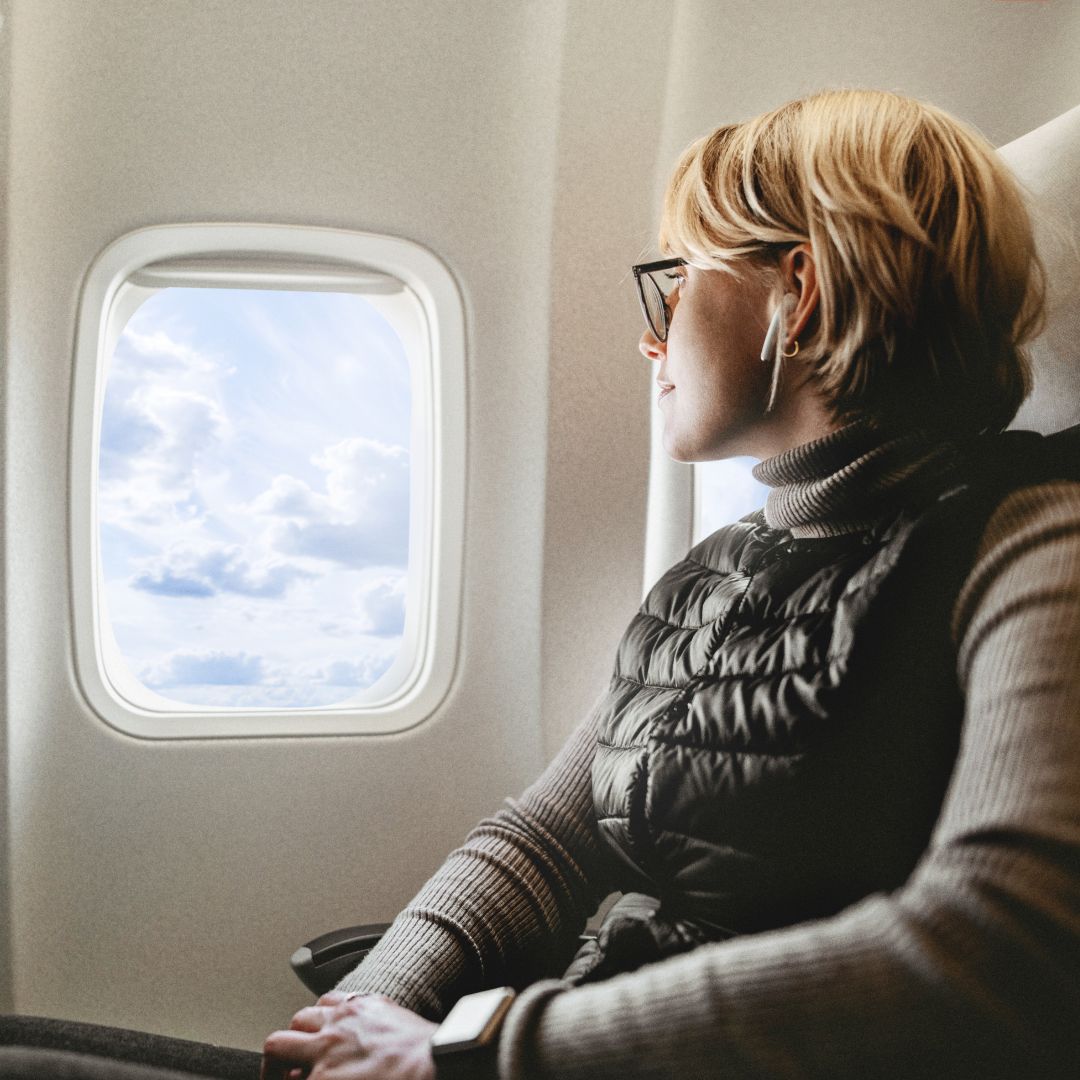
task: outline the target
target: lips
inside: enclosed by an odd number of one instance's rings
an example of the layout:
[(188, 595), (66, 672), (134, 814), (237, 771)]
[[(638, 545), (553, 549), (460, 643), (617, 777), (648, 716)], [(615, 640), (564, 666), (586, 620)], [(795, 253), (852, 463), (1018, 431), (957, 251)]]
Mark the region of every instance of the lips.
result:
[(665, 383), (657, 380), (657, 384), (660, 388), (660, 392), (657, 399), (658, 402), (662, 400), (675, 388), (673, 384)]

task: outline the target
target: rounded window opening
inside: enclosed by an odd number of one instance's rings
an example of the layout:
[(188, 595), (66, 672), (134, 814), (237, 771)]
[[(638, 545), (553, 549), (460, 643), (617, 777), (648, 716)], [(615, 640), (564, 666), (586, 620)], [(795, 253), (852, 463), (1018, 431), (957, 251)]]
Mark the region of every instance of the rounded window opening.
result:
[(149, 291), (125, 324), (108, 361), (100, 427), (97, 494), (99, 573), (106, 673), (116, 689), (135, 705), (289, 710), (340, 705), (376, 685), (400, 654), (406, 617), (409, 572), (411, 391), (408, 357), (402, 339), (372, 299), (351, 293), (265, 289), (168, 287)]

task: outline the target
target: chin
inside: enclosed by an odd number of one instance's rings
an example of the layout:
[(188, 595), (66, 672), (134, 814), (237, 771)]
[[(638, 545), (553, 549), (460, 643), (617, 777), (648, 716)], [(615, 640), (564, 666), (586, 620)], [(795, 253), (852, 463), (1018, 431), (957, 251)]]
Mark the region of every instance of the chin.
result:
[(685, 463), (692, 463), (697, 460), (702, 460), (694, 454), (692, 448), (688, 448), (676, 441), (663, 438), (663, 448), (668, 457), (674, 461)]
[(744, 446), (736, 445), (734, 440), (726, 441), (708, 446), (690, 446), (675, 444), (670, 446), (665, 443), (664, 449), (668, 456), (675, 461), (692, 464), (748, 456), (756, 456)]
[(672, 460), (684, 463), (695, 463), (749, 456), (758, 456), (750, 446), (756, 441), (751, 438), (753, 427), (733, 420), (725, 424), (718, 423), (714, 420), (713, 424), (701, 425), (705, 430), (691, 430), (687, 432), (675, 432), (665, 426), (662, 443), (665, 452)]

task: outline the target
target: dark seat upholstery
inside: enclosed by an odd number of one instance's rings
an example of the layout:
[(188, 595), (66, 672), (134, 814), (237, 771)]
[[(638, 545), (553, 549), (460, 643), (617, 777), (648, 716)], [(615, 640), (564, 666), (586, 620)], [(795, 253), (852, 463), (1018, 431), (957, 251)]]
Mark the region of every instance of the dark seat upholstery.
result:
[(112, 1080), (173, 1080), (181, 1074), (189, 1080), (193, 1074), (227, 1080), (259, 1080), (262, 1056), (255, 1052), (115, 1027), (27, 1015), (0, 1016), (0, 1078), (13, 1080), (17, 1077), (42, 1078), (46, 1076)]

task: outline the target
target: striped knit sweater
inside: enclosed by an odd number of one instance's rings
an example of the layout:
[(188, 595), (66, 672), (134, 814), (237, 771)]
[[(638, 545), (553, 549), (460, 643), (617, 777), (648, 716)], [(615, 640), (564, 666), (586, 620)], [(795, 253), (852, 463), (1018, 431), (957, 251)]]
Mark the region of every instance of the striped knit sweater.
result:
[[(595, 736), (591, 713), (533, 787), (476, 828), (409, 905), (368, 959), (340, 984), (343, 990), (381, 992), (430, 1017), (441, 1016), (458, 996), (495, 984), (527, 985), (504, 1024), (499, 1050), (500, 1077), (572, 1080), (630, 1078), (878, 1078), (1080, 1075), (1080, 483), (1055, 482), (1013, 492), (993, 513), (952, 614), (959, 677), (966, 701), (962, 747), (930, 848), (902, 890), (873, 896), (829, 919), (711, 945), (596, 985), (572, 988), (556, 979), (585, 921), (601, 898), (617, 887), (593, 820), (590, 770)], [(952, 464), (950, 449), (913, 434), (883, 443), (857, 424), (761, 463), (754, 473), (772, 487), (765, 507), (768, 523), (802, 536), (826, 536), (856, 530), (905, 499), (917, 484)], [(1019, 1047), (1025, 1064), (1021, 1073), (1008, 1060)]]

